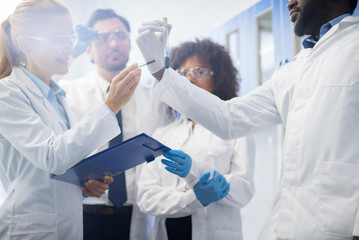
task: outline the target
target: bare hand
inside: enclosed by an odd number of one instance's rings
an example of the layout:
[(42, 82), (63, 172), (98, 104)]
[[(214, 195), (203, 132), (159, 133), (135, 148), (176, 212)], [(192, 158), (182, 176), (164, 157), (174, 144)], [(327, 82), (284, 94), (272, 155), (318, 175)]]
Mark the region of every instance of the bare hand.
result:
[(85, 182), (85, 187), (82, 187), (82, 189), (83, 193), (90, 197), (98, 197), (102, 196), (105, 192), (105, 191), (109, 189), (109, 184), (110, 184), (114, 181), (112, 177), (110, 176), (105, 176), (103, 181), (100, 181), (95, 179), (91, 179)]
[(137, 62), (127, 67), (117, 75), (113, 78), (107, 99), (106, 98), (105, 103), (116, 115), (120, 109), (130, 100), (136, 88), (139, 83), (141, 75), (141, 71), (138, 67)]

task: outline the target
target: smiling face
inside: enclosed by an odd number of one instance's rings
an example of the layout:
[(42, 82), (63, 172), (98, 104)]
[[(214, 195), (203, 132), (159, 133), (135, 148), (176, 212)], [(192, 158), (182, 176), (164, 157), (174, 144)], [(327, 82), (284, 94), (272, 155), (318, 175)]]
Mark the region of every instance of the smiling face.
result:
[(117, 18), (110, 18), (97, 21), (92, 28), (95, 30), (97, 30), (102, 33), (114, 33), (109, 35), (108, 41), (98, 42), (100, 41), (92, 41), (91, 44), (87, 50), (88, 55), (93, 61), (97, 66), (100, 71), (118, 72), (125, 68), (129, 58), (129, 54), (131, 47), (129, 38), (119, 38), (114, 34), (121, 32), (127, 32), (125, 25)]
[[(46, 22), (38, 25), (31, 35), (39, 38), (48, 39), (42, 41), (38, 39), (30, 38), (25, 35), (20, 38), (22, 49), (26, 57), (26, 68), (31, 72), (47, 83), (48, 83), (54, 74), (63, 75), (68, 72), (68, 62), (73, 54), (73, 47), (69, 38), (73, 33), (73, 26), (70, 14), (53, 14), (51, 18), (47, 18)], [(64, 36), (68, 40), (66, 41), (59, 42), (58, 39)]]
[(295, 25), (294, 31), (297, 36), (310, 35), (319, 35), (319, 32), (322, 25), (329, 21), (329, 6), (327, 0), (291, 0), (288, 4), (288, 8), (290, 12), (290, 19)]

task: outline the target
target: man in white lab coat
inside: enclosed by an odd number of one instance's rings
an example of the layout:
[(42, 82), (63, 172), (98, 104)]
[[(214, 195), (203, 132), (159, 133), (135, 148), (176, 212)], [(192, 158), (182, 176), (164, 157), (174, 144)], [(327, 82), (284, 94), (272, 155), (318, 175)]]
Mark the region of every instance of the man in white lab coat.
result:
[[(299, 239), (304, 240), (313, 239), (317, 240), (332, 239), (338, 240), (351, 239), (359, 234), (359, 123), (359, 18), (350, 16), (357, 5), (357, 0), (291, 0), (288, 4), (291, 21), (295, 23), (295, 32), (298, 36), (311, 35), (303, 43), (306, 48), (299, 53), (294, 60), (275, 72), (271, 79), (246, 96), (228, 101), (223, 101), (183, 80), (174, 70), (163, 68), (163, 63), (149, 66), (149, 70), (160, 81), (153, 92), (175, 109), (226, 139), (240, 137), (257, 128), (282, 123), (285, 128), (281, 183), (269, 217), (261, 232), (260, 239)], [(137, 42), (145, 59), (155, 57), (161, 59), (164, 44), (160, 34), (165, 23), (158, 21), (146, 22), (140, 29)]]
[[(120, 16), (110, 9), (98, 9), (91, 16), (86, 26), (98, 32), (92, 40), (86, 51), (87, 55), (96, 66), (96, 70), (77, 80), (73, 81), (61, 81), (60, 85), (66, 92), (66, 97), (69, 104), (73, 109), (79, 119), (83, 116), (99, 103), (104, 101), (112, 78), (125, 67), (128, 61), (131, 46), (129, 37), (130, 27), (126, 19)], [(108, 193), (106, 193), (99, 198), (85, 198), (83, 203), (84, 209), (84, 239), (137, 239), (135, 240), (145, 239), (146, 231), (146, 215), (140, 212), (135, 203), (136, 190), (135, 183), (136, 167), (125, 172), (127, 198), (127, 202), (120, 208), (114, 206), (108, 198)], [(122, 114), (122, 119), (123, 139), (125, 140), (143, 132), (150, 134), (154, 131), (156, 127), (169, 123), (172, 119), (172, 115), (169, 107), (158, 100), (154, 101), (150, 97), (149, 90), (144, 86), (139, 86), (129, 104), (121, 110)], [(107, 148), (109, 144), (105, 144), (100, 150)]]

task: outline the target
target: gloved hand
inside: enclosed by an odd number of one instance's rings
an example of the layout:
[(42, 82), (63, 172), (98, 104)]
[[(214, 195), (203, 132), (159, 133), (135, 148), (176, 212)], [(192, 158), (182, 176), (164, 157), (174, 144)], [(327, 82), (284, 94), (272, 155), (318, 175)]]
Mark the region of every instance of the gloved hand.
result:
[[(136, 39), (137, 44), (146, 62), (153, 60), (156, 61), (152, 64), (147, 65), (148, 69), (151, 74), (158, 72), (164, 67), (164, 51), (166, 40), (169, 34), (172, 25), (166, 25), (166, 23), (162, 21), (158, 20), (154, 20), (152, 21), (144, 22), (138, 31), (138, 36)], [(168, 34), (165, 34), (167, 30)]]
[(75, 27), (75, 31), (78, 35), (78, 41), (74, 49), (74, 56), (75, 58), (85, 52), (86, 49), (90, 43), (92, 41), (93, 37), (97, 36), (98, 32), (97, 30), (93, 30), (92, 28), (87, 27), (83, 25), (78, 25)]
[(178, 150), (170, 150), (162, 155), (169, 159), (173, 161), (171, 161), (164, 159), (161, 160), (162, 163), (166, 165), (165, 169), (170, 172), (184, 178), (185, 177), (187, 176), (190, 170), (192, 165), (192, 161), (191, 157), (182, 151)]
[(223, 175), (216, 171), (214, 171), (214, 174), (212, 179), (208, 181), (210, 174), (209, 172), (205, 173), (194, 187), (193, 189), (197, 198), (203, 206), (206, 206), (211, 203), (214, 202), (218, 201), (225, 197), (228, 193), (230, 189), (230, 183), (228, 183)]

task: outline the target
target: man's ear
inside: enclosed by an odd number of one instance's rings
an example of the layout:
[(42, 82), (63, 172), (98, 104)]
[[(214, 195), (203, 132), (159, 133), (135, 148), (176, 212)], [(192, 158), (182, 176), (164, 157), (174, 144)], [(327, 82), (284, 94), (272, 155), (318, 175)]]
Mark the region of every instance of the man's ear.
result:
[(86, 53), (87, 55), (90, 59), (91, 63), (94, 63), (92, 50), (91, 46), (91, 42), (86, 49)]

